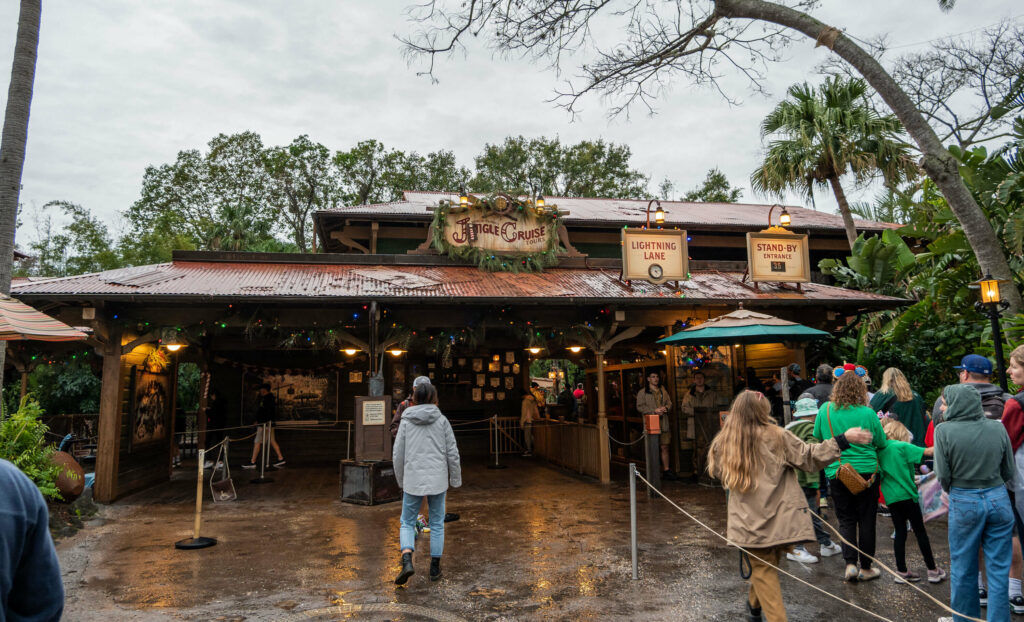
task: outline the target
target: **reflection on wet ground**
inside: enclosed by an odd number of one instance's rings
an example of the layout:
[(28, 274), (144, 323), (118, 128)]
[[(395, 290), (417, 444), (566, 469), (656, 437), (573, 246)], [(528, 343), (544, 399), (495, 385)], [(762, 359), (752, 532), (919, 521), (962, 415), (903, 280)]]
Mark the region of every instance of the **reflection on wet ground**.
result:
[[(467, 464), (463, 488), (449, 492), (449, 511), (460, 513), (462, 520), (447, 525), (443, 580), (432, 584), (427, 578), (426, 541), (416, 559), (417, 573), (403, 589), (391, 584), (398, 567), (398, 503), (369, 507), (340, 503), (336, 468), (291, 468), (275, 473), (272, 485), (252, 486), (245, 477), (236, 478), (239, 500), (225, 504), (204, 503), (202, 535), (218, 538), (218, 546), (198, 551), (175, 551), (173, 542), (191, 535), (195, 484), (185, 476), (107, 507), (90, 527), (58, 545), (68, 594), (66, 620), (85, 622), (119, 620), (268, 620), (735, 620), (742, 616), (746, 587), (738, 575), (737, 554), (661, 501), (639, 497), (641, 581), (630, 579), (628, 487), (619, 482), (606, 487), (522, 458), (501, 472)], [(941, 612), (935, 605), (886, 579), (859, 586), (842, 582), (843, 561), (833, 557), (807, 567), (784, 561), (793, 573), (835, 594), (895, 620), (934, 620)], [(862, 615), (784, 577), (784, 595), (791, 620), (864, 619)], [(719, 490), (672, 482), (666, 492), (719, 531), (725, 528), (724, 494)], [(929, 525), (937, 559), (949, 563), (944, 521)], [(878, 517), (880, 558), (891, 561), (890, 519)], [(923, 574), (923, 565), (912, 538), (908, 544), (908, 562)], [(948, 583), (922, 588), (948, 603)]]

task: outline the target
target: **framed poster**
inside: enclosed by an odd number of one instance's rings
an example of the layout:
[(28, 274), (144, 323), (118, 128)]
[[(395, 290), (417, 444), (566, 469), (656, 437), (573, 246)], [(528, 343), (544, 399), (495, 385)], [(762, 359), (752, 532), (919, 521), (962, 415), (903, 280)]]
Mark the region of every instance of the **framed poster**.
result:
[(173, 400), (171, 374), (163, 372), (157, 374), (137, 366), (134, 370), (134, 387), (132, 395), (130, 430), (130, 450), (166, 442), (169, 432), (169, 418)]
[(505, 356), (505, 362), (510, 364), (515, 363), (515, 352), (513, 351), (506, 351)]
[(495, 376), (490, 378), (490, 386), (496, 388), (500, 387), (501, 381), (500, 377)]
[(459, 367), (464, 367), (466, 364), (466, 358), (462, 357), (461, 357), (457, 359), (457, 363)]
[(501, 367), (501, 363), (498, 361), (491, 361), (488, 365), (488, 371), (494, 373), (500, 372)]
[(502, 368), (502, 373), (507, 375), (507, 374), (511, 373), (511, 369), (509, 365), (503, 365)]
[(362, 371), (349, 371), (349, 383), (362, 383)]
[(520, 365), (517, 363), (512, 366), (512, 373), (516, 375), (520, 374), (520, 369), (521, 371)]
[(484, 401), (494, 401), (495, 395), (495, 393), (491, 391), (488, 391), (484, 393)]
[(474, 358), (472, 361), (472, 368), (474, 372), (479, 372), (483, 371), (483, 358)]
[(486, 381), (486, 377), (485, 374), (480, 373), (482, 374), (476, 374), (476, 385), (481, 387), (485, 385)]
[[(247, 372), (244, 377), (243, 413), (255, 413), (259, 398), (259, 386), (264, 383), (270, 384), (276, 403), (278, 424), (283, 425), (290, 423), (312, 423), (338, 420), (338, 393), (339, 375), (337, 370), (322, 372), (305, 372), (297, 370), (288, 370), (292, 373), (263, 373)], [(362, 378), (362, 372), (350, 372), (350, 382), (352, 373), (359, 374), (359, 382)]]
[(514, 388), (515, 384), (515, 378), (511, 376), (506, 376), (504, 379), (504, 385), (505, 389), (510, 390)]
[(497, 397), (497, 401), (504, 401), (506, 398), (506, 394), (504, 391), (500, 391), (496, 393)]
[(472, 401), (476, 402), (480, 402), (482, 399), (482, 389), (479, 387), (474, 387), (472, 390)]

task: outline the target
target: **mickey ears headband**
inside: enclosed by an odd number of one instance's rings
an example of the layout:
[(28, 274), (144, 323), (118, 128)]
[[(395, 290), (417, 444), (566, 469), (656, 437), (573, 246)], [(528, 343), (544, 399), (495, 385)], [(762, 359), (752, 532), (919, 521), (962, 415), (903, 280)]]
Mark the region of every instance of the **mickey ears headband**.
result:
[(844, 363), (841, 367), (834, 368), (833, 373), (834, 377), (837, 379), (848, 371), (852, 371), (859, 377), (864, 377), (868, 374), (866, 368), (862, 366), (848, 363)]

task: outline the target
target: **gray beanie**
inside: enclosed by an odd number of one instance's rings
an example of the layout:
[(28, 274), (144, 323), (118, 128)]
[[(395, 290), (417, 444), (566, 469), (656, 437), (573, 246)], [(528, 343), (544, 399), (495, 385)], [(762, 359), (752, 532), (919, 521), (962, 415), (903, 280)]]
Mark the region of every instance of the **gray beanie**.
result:
[(413, 389), (421, 385), (431, 385), (431, 380), (426, 376), (419, 376), (414, 379), (413, 384)]

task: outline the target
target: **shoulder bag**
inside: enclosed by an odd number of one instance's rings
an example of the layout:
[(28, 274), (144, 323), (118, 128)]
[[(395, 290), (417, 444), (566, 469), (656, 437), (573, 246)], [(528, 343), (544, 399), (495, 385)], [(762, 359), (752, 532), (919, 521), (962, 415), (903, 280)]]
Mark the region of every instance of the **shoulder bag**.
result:
[[(225, 438), (220, 447), (214, 465), (214, 472), (211, 477), (209, 485), (212, 497), (215, 502), (221, 502), (237, 500), (237, 494), (231, 477), (228, 456), (228, 447), (230, 440)], [(216, 477), (216, 467), (218, 463), (223, 463), (223, 470), (219, 481)]]
[[(842, 461), (842, 455), (840, 455), (840, 465), (836, 473), (836, 477), (852, 494), (856, 495), (860, 494), (869, 488), (873, 483), (877, 470), (877, 464), (875, 471), (868, 480), (864, 479), (851, 464)], [(831, 402), (826, 406), (826, 414), (828, 421), (830, 432), (833, 438), (835, 437), (831, 422), (830, 416)]]

